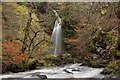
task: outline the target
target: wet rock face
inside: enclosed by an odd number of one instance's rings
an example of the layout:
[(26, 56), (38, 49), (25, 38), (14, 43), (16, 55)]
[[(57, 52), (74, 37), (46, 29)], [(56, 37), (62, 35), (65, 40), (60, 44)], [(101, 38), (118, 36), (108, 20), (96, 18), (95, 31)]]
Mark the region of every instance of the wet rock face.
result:
[(37, 77), (41, 79), (47, 79), (47, 76), (45, 75), (40, 75), (40, 73), (38, 72), (36, 73), (35, 73), (30, 77)]
[(64, 69), (63, 71), (67, 72), (65, 73), (73, 74), (72, 71), (72, 69)]

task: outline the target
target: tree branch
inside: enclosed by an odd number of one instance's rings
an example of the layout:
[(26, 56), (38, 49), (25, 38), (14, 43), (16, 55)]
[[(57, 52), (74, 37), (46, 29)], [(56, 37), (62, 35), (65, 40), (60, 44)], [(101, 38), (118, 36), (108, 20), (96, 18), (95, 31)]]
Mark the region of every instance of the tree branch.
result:
[(35, 33), (35, 32), (32, 28), (31, 26), (30, 28), (33, 33)]
[(35, 45), (32, 50), (32, 51), (40, 44), (44, 41), (45, 41), (45, 35), (44, 37), (41, 41), (36, 44)]
[(30, 52), (31, 45), (34, 43), (34, 39), (38, 36), (37, 35), (40, 31), (40, 30), (36, 32), (34, 30), (34, 35), (30, 42), (30, 46), (29, 44), (28, 48)]
[(26, 46), (29, 33), (28, 30), (29, 32), (29, 27), (31, 26), (32, 18), (32, 11), (30, 11), (29, 14), (29, 16), (26, 28), (25, 29), (25, 34), (22, 47), (22, 52), (24, 52), (26, 50), (27, 46)]

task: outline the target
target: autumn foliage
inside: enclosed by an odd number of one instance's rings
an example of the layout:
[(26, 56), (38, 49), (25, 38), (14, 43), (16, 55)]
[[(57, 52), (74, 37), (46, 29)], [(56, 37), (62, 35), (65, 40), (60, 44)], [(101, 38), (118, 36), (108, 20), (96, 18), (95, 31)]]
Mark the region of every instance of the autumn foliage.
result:
[(12, 69), (10, 71), (15, 71), (13, 69), (18, 68), (18, 69), (22, 67), (23, 69), (23, 66), (22, 66), (27, 56), (27, 53), (23, 53), (20, 51), (20, 47), (21, 47), (20, 43), (16, 41), (4, 41), (2, 44), (3, 49), (2, 47), (3, 51), (3, 66), (2, 64), (3, 68), (3, 72), (7, 70)]

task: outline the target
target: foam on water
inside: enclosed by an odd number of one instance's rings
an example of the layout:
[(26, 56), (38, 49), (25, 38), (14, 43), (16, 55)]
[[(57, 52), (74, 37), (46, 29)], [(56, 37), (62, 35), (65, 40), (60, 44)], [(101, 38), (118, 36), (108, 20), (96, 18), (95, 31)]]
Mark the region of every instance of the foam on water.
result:
[[(0, 78), (40, 78), (34, 74), (42, 75), (46, 75), (48, 79), (49, 78), (92, 78), (90, 77), (99, 78), (103, 78), (104, 76), (99, 73), (103, 71), (103, 68), (93, 68), (84, 66), (80, 66), (80, 64), (71, 64), (73, 65), (69, 65), (62, 67), (54, 67), (41, 69), (29, 71), (24, 72), (14, 73), (8, 74), (0, 75)], [(67, 70), (68, 72), (72, 72), (70, 73), (68, 73), (64, 71)], [(74, 69), (78, 70), (79, 71), (74, 71)]]

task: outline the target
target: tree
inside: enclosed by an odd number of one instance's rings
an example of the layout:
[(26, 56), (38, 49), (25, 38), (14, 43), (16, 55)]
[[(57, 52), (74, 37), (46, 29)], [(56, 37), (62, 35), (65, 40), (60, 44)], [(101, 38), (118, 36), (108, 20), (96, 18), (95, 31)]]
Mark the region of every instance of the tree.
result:
[[(36, 48), (37, 46), (38, 48), (38, 45), (42, 43), (44, 40), (45, 42), (45, 36), (42, 38), (44, 39), (42, 39), (38, 41), (38, 39), (36, 42), (36, 40), (39, 35), (43, 35), (39, 32), (41, 32), (41, 29), (40, 28), (34, 29), (33, 28), (33, 24), (32, 26), (33, 21), (37, 21), (33, 18), (34, 16), (33, 17), (34, 13), (34, 10), (33, 12), (34, 9), (33, 10), (34, 5), (33, 3), (30, 3), (30, 6), (28, 7), (29, 9), (28, 16), (29, 14), (27, 24), (24, 30), (25, 30), (25, 32), (23, 40), (19, 40), (22, 42), (22, 49), (21, 50), (22, 52), (29, 51), (27, 52), (31, 54), (32, 52), (33, 54)], [(38, 24), (37, 26), (39, 26)]]

